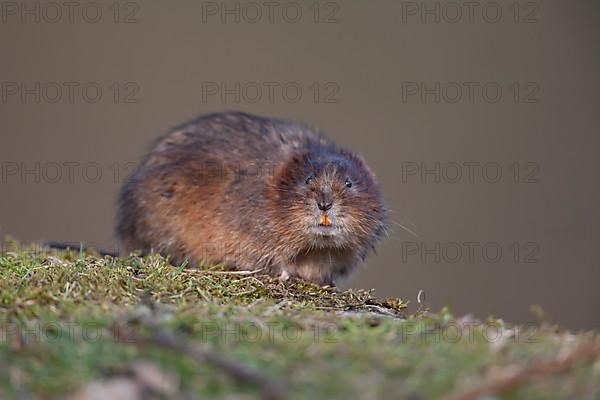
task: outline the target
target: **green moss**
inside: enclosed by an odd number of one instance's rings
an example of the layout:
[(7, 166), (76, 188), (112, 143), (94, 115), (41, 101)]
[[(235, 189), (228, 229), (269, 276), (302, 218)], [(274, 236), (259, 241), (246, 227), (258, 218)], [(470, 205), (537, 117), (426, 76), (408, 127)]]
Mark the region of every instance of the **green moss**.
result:
[[(68, 252), (53, 253), (22, 250), (0, 255), (0, 398), (13, 398), (24, 394), (36, 398), (60, 397), (78, 390), (91, 382), (105, 381), (115, 376), (129, 376), (128, 368), (141, 360), (157, 365), (164, 374), (175, 377), (175, 391), (167, 397), (198, 397), (225, 398), (260, 395), (259, 385), (234, 381), (221, 369), (199, 361), (172, 348), (158, 346), (153, 341), (157, 331), (171, 333), (192, 346), (199, 346), (261, 373), (273, 381), (286, 383), (286, 394), (291, 398), (435, 398), (489, 384), (490, 379), (515, 367), (521, 368), (558, 359), (579, 346), (591, 345), (592, 352), (600, 350), (599, 336), (594, 333), (570, 334), (545, 325), (519, 331), (501, 321), (491, 321), (487, 324), (455, 318), (446, 310), (436, 314), (404, 315), (407, 305), (399, 299), (377, 299), (371, 291), (358, 290), (340, 291), (296, 281), (283, 282), (259, 273), (231, 273), (218, 267), (193, 269), (186, 266), (175, 267), (159, 256), (115, 258)], [(500, 398), (593, 398), (600, 390), (600, 363), (596, 352), (556, 371), (543, 374), (502, 391)], [(118, 341), (115, 336), (116, 328), (121, 333)], [(493, 332), (502, 331), (498, 340)]]

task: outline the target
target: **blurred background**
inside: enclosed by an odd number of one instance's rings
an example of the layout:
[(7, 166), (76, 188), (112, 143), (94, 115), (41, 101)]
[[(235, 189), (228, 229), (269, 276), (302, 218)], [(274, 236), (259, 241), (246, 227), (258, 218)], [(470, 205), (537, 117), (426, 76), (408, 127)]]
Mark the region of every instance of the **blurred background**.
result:
[(600, 212), (600, 112), (599, 4), (591, 1), (442, 2), (400, 1), (341, 2), (337, 1), (223, 2), (219, 1), (111, 2), (1, 2), (0, 124), (0, 233), (26, 242), (47, 240), (90, 243), (114, 250), (115, 195), (155, 137), (201, 113), (235, 110), (308, 122), (324, 130), (339, 143), (363, 153), (378, 176), (394, 221), (390, 236), (345, 287), (375, 288), (378, 296), (397, 296), (411, 301), (414, 311), (418, 290), (426, 292), (426, 305), (435, 311), (446, 304), (457, 314), (493, 315), (511, 322), (537, 321), (530, 306), (540, 305), (549, 320), (573, 329), (600, 328)]

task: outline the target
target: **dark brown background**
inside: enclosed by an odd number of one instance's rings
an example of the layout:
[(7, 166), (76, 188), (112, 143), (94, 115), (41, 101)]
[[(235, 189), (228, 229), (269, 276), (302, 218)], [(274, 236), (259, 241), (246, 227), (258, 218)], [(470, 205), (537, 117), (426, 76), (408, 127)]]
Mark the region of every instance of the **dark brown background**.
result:
[[(96, 82), (104, 91), (97, 104), (85, 100), (77, 89), (72, 104), (64, 90), (62, 99), (54, 104), (44, 99), (6, 95), (0, 104), (1, 137), (0, 156), (5, 174), (12, 164), (32, 168), (40, 162), (40, 183), (33, 174), (4, 176), (0, 188), (0, 233), (24, 240), (90, 241), (111, 248), (115, 198), (128, 162), (137, 162), (154, 137), (200, 113), (236, 109), (259, 114), (303, 120), (323, 128), (340, 143), (363, 152), (377, 174), (394, 218), (419, 234), (416, 238), (395, 226), (390, 237), (347, 286), (375, 288), (379, 295), (396, 295), (414, 301), (419, 288), (426, 290), (427, 302), (434, 310), (447, 303), (458, 313), (474, 312), (478, 316), (496, 315), (510, 321), (534, 321), (529, 305), (540, 304), (553, 320), (571, 328), (600, 328), (599, 173), (599, 92), (600, 48), (598, 44), (599, 9), (592, 1), (519, 2), (519, 24), (514, 22), (513, 2), (501, 2), (502, 15), (496, 24), (482, 18), (483, 0), (469, 23), (465, 5), (461, 21), (451, 23), (455, 9), (441, 10), (440, 22), (403, 13), (406, 1), (320, 2), (319, 23), (315, 23), (310, 1), (297, 1), (303, 12), (298, 23), (287, 22), (282, 16), (283, 0), (270, 23), (263, 1), (263, 17), (254, 24), (243, 19), (255, 17), (250, 8), (237, 24), (231, 14), (223, 24), (218, 16), (203, 15), (202, 1), (136, 2), (138, 23), (121, 22), (130, 9), (121, 3), (120, 23), (113, 23), (112, 2), (98, 2), (104, 14), (97, 23), (85, 22), (78, 7), (71, 24), (65, 11), (57, 23), (5, 14), (0, 25), (0, 81), (43, 85), (52, 82)], [(218, 95), (203, 99), (203, 82), (233, 83), (296, 82), (304, 91), (296, 104), (283, 98), (279, 88), (272, 103), (265, 95), (255, 104), (243, 96), (238, 103), (230, 94), (223, 103)], [(407, 163), (445, 164), (470, 162), (499, 162), (503, 175), (496, 184), (484, 181), (479, 167), (471, 184), (465, 175), (456, 183), (401, 175)], [(403, 101), (403, 82), (423, 82), (430, 88), (452, 82), (498, 83), (503, 91), (497, 103), (486, 101), (477, 89), (472, 103), (465, 96), (458, 102), (413, 96)], [(437, 241), (442, 246), (449, 243), (479, 242), (473, 263), (464, 253), (457, 263), (407, 255), (402, 246), (423, 243), (432, 249)], [(115, 102), (109, 86), (117, 81), (122, 89), (128, 81), (138, 86), (137, 103)], [(481, 256), (481, 245), (497, 242), (503, 252), (500, 262), (488, 262)], [(80, 162), (70, 183), (66, 166), (56, 184), (48, 181), (56, 176), (51, 163)], [(523, 183), (526, 162), (536, 163), (538, 183)], [(82, 166), (95, 161), (103, 174), (97, 183), (85, 182), (95, 176), (92, 168), (82, 177)], [(337, 103), (323, 102), (327, 82), (338, 86)], [(537, 263), (524, 263), (528, 241), (538, 246)], [(532, 103), (523, 102), (528, 81), (539, 87)], [(515, 103), (510, 86), (517, 81), (521, 83), (520, 100)], [(318, 81), (322, 97), (316, 102), (309, 87)], [(511, 164), (520, 163), (520, 182), (515, 184)], [(521, 251), (515, 263), (512, 244), (516, 242)], [(338, 22), (322, 23), (332, 11)], [(46, 9), (46, 18), (54, 18), (54, 10)], [(114, 162), (122, 174), (115, 179)], [(523, 23), (528, 15), (538, 22)], [(493, 6), (485, 16), (494, 18)]]

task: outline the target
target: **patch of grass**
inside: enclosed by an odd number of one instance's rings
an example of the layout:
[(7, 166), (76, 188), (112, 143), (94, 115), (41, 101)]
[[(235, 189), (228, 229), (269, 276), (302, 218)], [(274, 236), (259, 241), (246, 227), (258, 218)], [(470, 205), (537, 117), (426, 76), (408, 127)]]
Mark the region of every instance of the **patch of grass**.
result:
[[(477, 321), (466, 317), (457, 318), (447, 311), (405, 315), (406, 304), (398, 299), (377, 299), (371, 291), (357, 290), (341, 291), (297, 281), (283, 282), (259, 273), (232, 273), (217, 267), (193, 269), (188, 266), (172, 266), (160, 256), (115, 258), (68, 252), (41, 253), (25, 249), (0, 255), (0, 398), (61, 398), (67, 395), (85, 396), (96, 384), (107, 385), (121, 379), (135, 386), (145, 398), (253, 398), (257, 396), (301, 398), (405, 398), (409, 399), (472, 398), (494, 394), (503, 399), (597, 398), (600, 393), (600, 338), (595, 332), (572, 334), (548, 325), (514, 327), (499, 320)], [(281, 393), (267, 393), (261, 379), (281, 385)], [(237, 368), (257, 374), (247, 379), (236, 377)], [(159, 380), (146, 370), (139, 363), (151, 364), (158, 372)], [(219, 365), (224, 360), (236, 368)]]

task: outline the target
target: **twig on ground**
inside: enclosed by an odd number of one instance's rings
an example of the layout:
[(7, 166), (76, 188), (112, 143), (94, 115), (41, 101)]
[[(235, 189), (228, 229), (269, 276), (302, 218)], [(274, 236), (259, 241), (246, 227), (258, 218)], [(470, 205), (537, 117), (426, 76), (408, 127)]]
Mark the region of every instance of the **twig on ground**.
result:
[(237, 362), (209, 349), (203, 348), (191, 342), (184, 337), (161, 329), (155, 322), (145, 320), (138, 320), (143, 326), (150, 329), (153, 334), (147, 338), (136, 338), (133, 341), (131, 337), (131, 330), (120, 329), (124, 326), (122, 323), (114, 323), (112, 331), (112, 335), (121, 343), (138, 345), (149, 344), (165, 348), (176, 352), (187, 357), (190, 357), (199, 363), (206, 362), (220, 369), (236, 380), (258, 386), (260, 389), (264, 398), (271, 400), (281, 400), (286, 398), (285, 382), (277, 382), (259, 372), (249, 368), (241, 363)]
[(389, 308), (378, 305), (372, 304), (365, 304), (358, 307), (350, 308), (358, 311), (364, 311), (382, 315), (384, 316), (403, 319), (405, 317), (396, 311)]
[(584, 342), (567, 354), (548, 361), (542, 362), (526, 367), (515, 367), (508, 370), (503, 374), (497, 374), (489, 379), (480, 386), (448, 397), (447, 400), (476, 400), (485, 396), (492, 395), (498, 395), (504, 393), (528, 382), (533, 379), (560, 372), (573, 367), (578, 364), (588, 360), (600, 357), (600, 340), (595, 340)]

